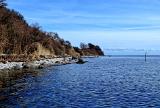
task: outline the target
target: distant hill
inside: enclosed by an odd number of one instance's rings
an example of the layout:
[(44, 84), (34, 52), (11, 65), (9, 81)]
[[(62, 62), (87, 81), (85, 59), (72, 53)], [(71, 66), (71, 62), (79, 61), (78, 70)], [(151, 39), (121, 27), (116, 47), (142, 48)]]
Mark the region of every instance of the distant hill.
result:
[(82, 43), (80, 45), (81, 49), (77, 47), (74, 47), (75, 51), (79, 53), (81, 57), (82, 56), (104, 56), (104, 52), (102, 50), (98, 45), (94, 45), (91, 43), (86, 44)]
[(15, 55), (33, 55), (35, 56), (33, 57), (45, 55), (44, 56), (48, 55), (59, 56), (65, 55), (77, 57), (77, 56), (86, 55), (104, 55), (99, 47), (90, 48), (80, 49), (78, 47), (78, 50), (73, 47), (69, 41), (65, 41), (65, 40), (59, 37), (57, 33), (53, 33), (51, 32), (49, 33), (42, 30), (41, 29), (38, 24), (29, 25), (24, 18), (19, 12), (17, 12), (14, 10), (9, 9), (5, 7), (6, 5), (3, 1), (0, 1), (0, 54)]

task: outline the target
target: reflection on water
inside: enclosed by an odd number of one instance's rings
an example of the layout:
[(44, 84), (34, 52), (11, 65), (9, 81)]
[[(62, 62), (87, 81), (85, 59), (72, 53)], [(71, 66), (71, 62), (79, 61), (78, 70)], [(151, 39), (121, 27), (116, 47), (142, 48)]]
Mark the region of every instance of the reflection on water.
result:
[(3, 72), (0, 77), (2, 86), (0, 93), (0, 107), (15, 108), (63, 108), (104, 108), (108, 107), (119, 108), (135, 108), (160, 107), (160, 58), (148, 58), (147, 62), (144, 62), (144, 58), (136, 57), (132, 58), (130, 57), (126, 58), (122, 57), (116, 57), (110, 58), (105, 57), (101, 58), (96, 58), (88, 59), (86, 64), (81, 65), (73, 64), (68, 65), (51, 67), (41, 70), (22, 70), (10, 72)]
[[(22, 91), (25, 91), (28, 87), (29, 89), (29, 81), (27, 80), (31, 79), (35, 81), (36, 81), (36, 76), (39, 76), (41, 74), (40, 71), (36, 70), (27, 70), (21, 69), (23, 70), (6, 70), (0, 71), (0, 106), (3, 107), (13, 107), (12, 105), (16, 104), (16, 101), (20, 101), (21, 99), (18, 94)], [(7, 106), (5, 105), (6, 103), (7, 105)]]

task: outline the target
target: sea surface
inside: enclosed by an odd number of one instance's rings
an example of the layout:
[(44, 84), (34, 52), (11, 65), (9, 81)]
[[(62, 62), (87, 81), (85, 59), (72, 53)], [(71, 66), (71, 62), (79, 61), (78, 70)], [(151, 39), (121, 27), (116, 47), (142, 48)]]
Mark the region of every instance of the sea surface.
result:
[(56, 66), (50, 67), (40, 70), (29, 70), (22, 73), (20, 72), (14, 72), (17, 74), (8, 76), (5, 80), (7, 86), (3, 88), (0, 92), (0, 108), (160, 108), (160, 57), (148, 57), (146, 62), (144, 61), (144, 57), (101, 57), (99, 58), (94, 58), (84, 59), (89, 62), (81, 65), (77, 64), (72, 64), (60, 66)]

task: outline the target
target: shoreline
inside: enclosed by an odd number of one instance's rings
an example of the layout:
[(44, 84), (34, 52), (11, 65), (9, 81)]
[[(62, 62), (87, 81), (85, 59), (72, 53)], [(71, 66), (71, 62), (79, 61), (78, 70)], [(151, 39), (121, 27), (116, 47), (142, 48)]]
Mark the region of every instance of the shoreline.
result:
[(88, 58), (96, 58), (100, 56), (81, 56), (80, 58), (76, 58), (69, 56), (66, 57), (59, 57), (47, 58), (43, 58), (35, 60), (25, 61), (26, 60), (22, 61), (8, 61), (2, 62), (1, 60), (0, 65), (0, 71), (6, 70), (10, 70), (15, 69), (15, 70), (24, 69), (40, 69), (51, 66), (58, 66), (62, 65), (71, 64), (75, 63), (80, 64), (86, 63), (88, 61), (83, 61), (83, 59)]
[(77, 61), (77, 59), (72, 59), (72, 57), (68, 57), (62, 58), (64, 57), (58, 57), (60, 58), (55, 58), (43, 59), (37, 60), (26, 62), (10, 62), (6, 61), (5, 63), (0, 62), (0, 70), (4, 70), (8, 69), (7, 70), (14, 69), (18, 70), (16, 69), (31, 68), (39, 68), (39, 69), (50, 66), (58, 65), (62, 65), (76, 63)]

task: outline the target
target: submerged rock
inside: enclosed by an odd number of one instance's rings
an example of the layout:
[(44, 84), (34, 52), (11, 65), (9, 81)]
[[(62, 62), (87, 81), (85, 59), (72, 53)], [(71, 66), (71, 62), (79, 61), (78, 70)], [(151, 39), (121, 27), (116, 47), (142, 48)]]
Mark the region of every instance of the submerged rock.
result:
[(0, 96), (0, 101), (3, 101), (7, 99), (7, 96)]
[(45, 66), (45, 64), (40, 64), (38, 67), (38, 69), (43, 69)]
[(4, 84), (1, 80), (0, 83), (0, 88), (2, 88)]

